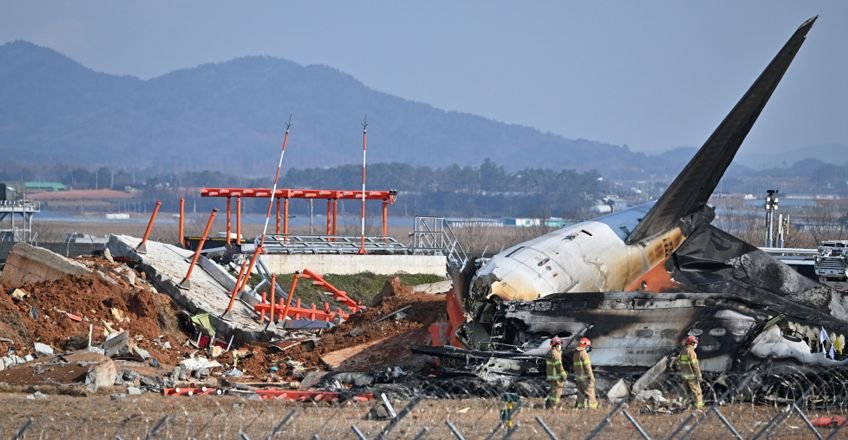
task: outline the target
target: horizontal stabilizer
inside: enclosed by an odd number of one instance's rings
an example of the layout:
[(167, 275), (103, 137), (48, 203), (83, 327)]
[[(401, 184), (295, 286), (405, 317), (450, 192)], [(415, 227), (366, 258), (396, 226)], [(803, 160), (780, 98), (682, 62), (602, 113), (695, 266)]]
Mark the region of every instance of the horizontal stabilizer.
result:
[(627, 244), (633, 244), (673, 228), (681, 218), (696, 212), (704, 207), (727, 169), (739, 148), (800, 48), (817, 17), (813, 17), (804, 22), (787, 42), (683, 170), (626, 239)]

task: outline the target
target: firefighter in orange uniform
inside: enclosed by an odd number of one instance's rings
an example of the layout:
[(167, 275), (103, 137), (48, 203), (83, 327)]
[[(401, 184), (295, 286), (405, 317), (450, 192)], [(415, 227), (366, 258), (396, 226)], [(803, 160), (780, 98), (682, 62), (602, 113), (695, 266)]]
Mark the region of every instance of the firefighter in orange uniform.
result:
[(579, 341), (573, 356), (573, 367), (578, 391), (577, 406), (578, 409), (594, 409), (598, 408), (598, 404), (595, 394), (595, 379), (593, 373), (590, 357), (588, 353), (591, 351), (591, 340), (583, 336)]
[(562, 365), (562, 349), (560, 339), (556, 336), (550, 339), (551, 347), (546, 360), (546, 364), (547, 380), (550, 386), (550, 390), (545, 402), (546, 409), (550, 409), (559, 405), (564, 386), (566, 380), (567, 374)]
[(702, 378), (700, 366), (695, 349), (697, 348), (699, 340), (696, 336), (690, 335), (685, 341), (684, 347), (681, 351), (678, 362), (679, 362), (680, 374), (682, 380), (691, 393), (693, 398), (695, 408), (700, 409), (704, 407), (702, 392), (700, 385)]

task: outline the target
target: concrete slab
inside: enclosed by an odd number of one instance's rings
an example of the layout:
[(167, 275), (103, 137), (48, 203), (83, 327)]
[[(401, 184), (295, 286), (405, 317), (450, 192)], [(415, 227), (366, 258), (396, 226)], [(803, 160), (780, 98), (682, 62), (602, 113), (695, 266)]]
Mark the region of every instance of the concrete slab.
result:
[[(228, 305), (231, 289), (221, 283), (226, 279), (226, 285), (233, 286), (236, 278), (230, 275), (221, 267), (209, 259), (194, 268), (190, 281), (190, 288), (185, 290), (178, 287), (187, 272), (193, 252), (168, 244), (152, 241), (147, 241), (145, 254), (139, 254), (134, 250), (141, 240), (132, 236), (112, 235), (107, 245), (113, 257), (136, 262), (147, 275), (150, 282), (161, 292), (168, 294), (179, 304), (194, 314), (209, 313), (212, 323), (219, 335), (234, 336), (234, 341), (238, 344), (251, 341), (268, 339), (273, 335), (265, 331), (265, 326), (259, 323), (252, 308), (237, 300), (226, 320), (219, 318)], [(206, 271), (214, 266), (215, 277)]]
[(414, 286), (413, 290), (415, 293), (434, 294), (440, 294), (448, 292), (452, 288), (453, 280), (445, 280), (441, 281), (432, 283), (422, 284)]
[(83, 276), (90, 275), (94, 273), (84, 265), (44, 248), (33, 246), (27, 243), (20, 242), (13, 247), (0, 278), (8, 286), (20, 286), (26, 283), (35, 283), (45, 281), (55, 281), (68, 275)]

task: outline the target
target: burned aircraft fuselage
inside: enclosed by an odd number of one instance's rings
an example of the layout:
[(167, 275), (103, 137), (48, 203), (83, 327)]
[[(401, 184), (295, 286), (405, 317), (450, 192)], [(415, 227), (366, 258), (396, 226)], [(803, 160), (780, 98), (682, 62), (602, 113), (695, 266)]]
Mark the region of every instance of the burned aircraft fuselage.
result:
[(812, 366), (834, 366), (842, 364), (812, 351), (823, 327), (836, 334), (848, 334), (848, 303), (839, 293), (805, 278), (752, 246), (710, 225), (715, 214), (706, 203), (815, 22), (814, 17), (801, 25), (674, 181), (656, 202), (558, 230), (500, 252), (471, 276), (466, 270), (454, 274), (455, 295), (462, 306), (465, 321), (455, 334), (467, 347), (476, 350), (515, 350), (529, 355), (546, 353), (545, 343), (551, 336), (574, 337), (584, 332), (594, 341), (593, 364), (604, 367), (649, 367), (677, 348), (687, 333), (700, 336), (701, 367), (708, 372), (744, 368), (749, 360), (769, 360)]

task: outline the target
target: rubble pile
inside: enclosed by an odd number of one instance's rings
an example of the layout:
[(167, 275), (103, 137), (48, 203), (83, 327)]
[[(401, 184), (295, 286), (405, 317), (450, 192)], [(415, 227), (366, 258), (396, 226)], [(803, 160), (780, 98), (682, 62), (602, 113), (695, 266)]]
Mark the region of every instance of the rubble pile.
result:
[[(277, 366), (277, 375), (293, 380), (301, 377), (303, 371), (322, 369), (333, 366), (328, 364), (328, 357), (342, 350), (353, 350), (353, 353), (341, 353), (344, 360), (342, 367), (331, 368), (349, 371), (368, 371), (384, 367), (403, 366), (420, 366), (421, 359), (412, 355), (409, 348), (415, 345), (425, 345), (429, 343), (428, 325), (442, 318), (445, 312), (445, 296), (414, 293), (412, 287), (404, 285), (394, 276), (387, 281), (383, 290), (376, 298), (378, 303), (362, 312), (352, 315), (350, 320), (320, 333), (317, 337), (308, 333), (300, 333), (285, 337), (280, 342), (254, 344), (238, 366), (248, 375), (262, 379), (268, 379), (270, 366)], [(226, 358), (232, 362), (231, 355)]]
[[(168, 280), (154, 267), (158, 260), (117, 262), (108, 251), (105, 256), (70, 259), (35, 246), (23, 245), (16, 251), (0, 277), (0, 384), (0, 388), (14, 386), (73, 386), (85, 393), (105, 389), (116, 391), (119, 399), (146, 391), (163, 392), (188, 387), (236, 388), (244, 392), (258, 387), (307, 388), (320, 385), (319, 380), (327, 372), (354, 375), (379, 371), (405, 372), (426, 370), (429, 358), (411, 353), (410, 346), (430, 344), (427, 326), (445, 316), (445, 296), (416, 292), (397, 278), (389, 279), (373, 304), (333, 328), (316, 330), (290, 330), (281, 322), (265, 331), (265, 340), (247, 339), (220, 331), (222, 327), (211, 325), (220, 311), (199, 309), (190, 314), (169, 290), (156, 290)], [(259, 327), (258, 314), (254, 319)]]
[(134, 285), (121, 277), (102, 278), (94, 275), (80, 276), (70, 275), (55, 281), (46, 281), (18, 286), (6, 286), (0, 283), (0, 292), (19, 291), (18, 297), (8, 294), (0, 295), (0, 337), (7, 341), (7, 348), (13, 348), (19, 355), (34, 351), (34, 343), (39, 342), (63, 351), (69, 351), (87, 348), (91, 329), (91, 345), (99, 345), (112, 333), (126, 331), (137, 346), (146, 350), (161, 363), (173, 363), (183, 357), (178, 349), (188, 337), (180, 328), (177, 318), (178, 310), (168, 296), (153, 291), (142, 278), (136, 276)]

